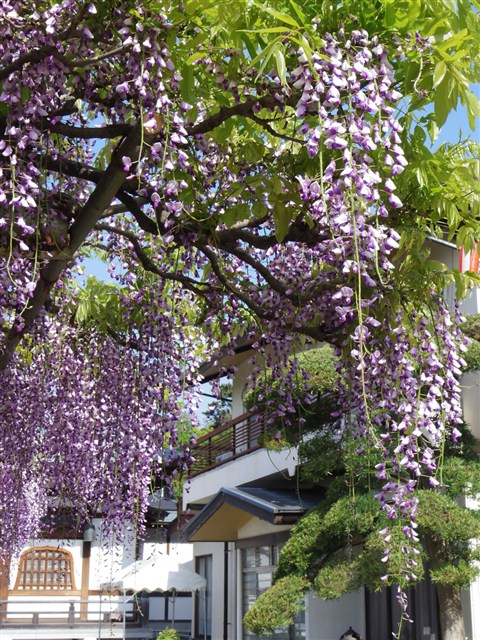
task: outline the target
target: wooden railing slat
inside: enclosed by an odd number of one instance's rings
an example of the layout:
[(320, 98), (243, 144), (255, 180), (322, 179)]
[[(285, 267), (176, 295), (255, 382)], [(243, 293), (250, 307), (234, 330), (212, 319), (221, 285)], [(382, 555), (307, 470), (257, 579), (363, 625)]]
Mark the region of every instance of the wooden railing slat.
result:
[(207, 433), (199, 438), (192, 450), (192, 454), (195, 459), (190, 475), (193, 477), (259, 449), (258, 439), (264, 432), (265, 423), (263, 414), (247, 412)]

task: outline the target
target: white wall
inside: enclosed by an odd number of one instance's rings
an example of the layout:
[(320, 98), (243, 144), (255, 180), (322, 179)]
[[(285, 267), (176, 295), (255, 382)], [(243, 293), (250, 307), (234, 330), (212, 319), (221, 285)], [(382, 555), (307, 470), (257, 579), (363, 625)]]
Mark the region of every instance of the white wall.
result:
[(366, 631), (365, 608), (365, 601), (364, 590), (348, 594), (337, 600), (326, 601), (312, 594), (308, 596), (306, 607), (306, 638), (310, 640), (338, 640), (345, 631), (351, 626), (361, 635), (365, 637)]
[(480, 439), (480, 372), (474, 371), (476, 372), (470, 372), (464, 375), (461, 382), (462, 390), (462, 400), (464, 417), (465, 421), (475, 437)]
[[(224, 566), (225, 559), (224, 546), (224, 542), (197, 542), (193, 544), (195, 557), (212, 555), (212, 585), (210, 585), (212, 596), (212, 639), (219, 640), (223, 638), (224, 611), (224, 602), (223, 598), (224, 590)], [(232, 595), (232, 584), (230, 577), (229, 584), (229, 594)], [(231, 602), (231, 598), (229, 598), (229, 603)]]
[[(248, 377), (252, 370), (251, 359), (253, 352), (249, 352), (245, 355), (245, 359), (237, 365), (233, 381), (232, 390), (232, 417), (234, 418), (244, 413), (245, 409), (243, 402), (243, 395), (247, 389)], [(257, 361), (261, 362), (260, 356), (257, 356)]]
[(217, 468), (193, 478), (184, 488), (183, 502), (186, 509), (189, 503), (205, 503), (223, 487), (235, 487), (284, 470), (290, 477), (294, 475), (297, 462), (297, 452), (296, 447), (288, 450), (279, 451), (268, 451), (261, 449), (245, 455), (237, 460), (228, 462)]
[(94, 518), (93, 523), (95, 527), (95, 538), (91, 548), (90, 571), (90, 579), (89, 588), (92, 590), (100, 589), (102, 583), (112, 582), (119, 571), (132, 563), (135, 559), (135, 535), (133, 531), (128, 531), (123, 540), (119, 540), (114, 536), (105, 533), (102, 527), (102, 521)]

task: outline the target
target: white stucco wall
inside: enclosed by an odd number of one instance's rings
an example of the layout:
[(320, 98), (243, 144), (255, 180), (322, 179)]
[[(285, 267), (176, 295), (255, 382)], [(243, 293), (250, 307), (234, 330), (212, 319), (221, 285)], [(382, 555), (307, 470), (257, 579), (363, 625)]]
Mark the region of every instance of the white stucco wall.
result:
[[(194, 557), (207, 556), (212, 556), (212, 583), (210, 586), (212, 597), (212, 639), (223, 639), (224, 609), (224, 591), (223, 587), (224, 583), (225, 559), (224, 546), (224, 542), (198, 542), (194, 543)], [(229, 575), (228, 587), (229, 591), (229, 607), (232, 600), (233, 589), (231, 572)]]
[(95, 529), (95, 538), (91, 548), (90, 571), (90, 581), (89, 588), (92, 590), (100, 589), (101, 584), (113, 581), (120, 570), (131, 564), (135, 559), (135, 536), (133, 531), (128, 532), (123, 540), (117, 540), (116, 537), (108, 534), (102, 529), (102, 521), (96, 518), (93, 522)]
[(243, 394), (246, 388), (248, 377), (251, 370), (250, 355), (248, 355), (243, 362), (238, 365), (234, 377), (232, 387), (232, 417), (234, 418), (244, 413), (245, 409), (243, 403)]
[(280, 451), (268, 451), (261, 449), (245, 455), (237, 460), (228, 462), (217, 468), (193, 478), (185, 487), (183, 496), (184, 508), (190, 503), (205, 503), (218, 492), (220, 488), (239, 486), (282, 471), (290, 476), (294, 475), (297, 462), (297, 448), (292, 449)]
[(338, 640), (343, 633), (351, 626), (364, 637), (366, 633), (365, 606), (364, 590), (348, 594), (337, 600), (326, 601), (312, 594), (308, 596), (306, 607), (306, 638), (310, 640)]
[(472, 372), (465, 374), (462, 378), (462, 400), (464, 417), (465, 421), (475, 437), (480, 439), (480, 372)]

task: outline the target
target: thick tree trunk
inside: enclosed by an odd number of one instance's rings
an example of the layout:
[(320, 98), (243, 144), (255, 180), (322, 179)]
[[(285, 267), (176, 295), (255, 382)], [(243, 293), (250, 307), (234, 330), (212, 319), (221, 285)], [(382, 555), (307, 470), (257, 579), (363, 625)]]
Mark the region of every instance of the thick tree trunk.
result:
[(437, 584), (436, 587), (438, 598), (440, 619), (441, 633), (442, 640), (464, 640), (465, 636), (465, 630), (461, 600), (461, 592), (459, 588), (448, 585)]
[[(441, 640), (465, 640), (465, 630), (461, 598), (461, 589), (450, 585), (436, 583), (436, 590), (438, 598), (441, 636)], [(437, 541), (427, 537), (426, 542), (432, 568), (440, 567), (445, 561), (445, 550), (444, 543)]]

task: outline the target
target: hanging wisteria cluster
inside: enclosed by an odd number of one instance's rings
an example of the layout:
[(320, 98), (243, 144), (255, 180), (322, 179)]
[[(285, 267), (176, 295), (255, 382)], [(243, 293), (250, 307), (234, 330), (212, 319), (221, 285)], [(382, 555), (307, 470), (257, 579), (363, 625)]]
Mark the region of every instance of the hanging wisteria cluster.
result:
[[(170, 487), (178, 472), (187, 470), (190, 460), (190, 439), (182, 438), (182, 426), (186, 420), (196, 421), (195, 381), (184, 369), (184, 362), (189, 362), (193, 370), (199, 365), (198, 340), (193, 342), (189, 333), (181, 328), (186, 322), (181, 313), (171, 310), (177, 299), (166, 299), (162, 284), (149, 291), (149, 308), (145, 308), (139, 332), (128, 336), (133, 345), (125, 346), (93, 329), (81, 332), (60, 322), (65, 318), (45, 318), (40, 335), (33, 334), (26, 351), (21, 350), (3, 375), (2, 402), (0, 410), (2, 429), (2, 493), (1, 502), (3, 550), (15, 550), (25, 540), (55, 523), (57, 509), (74, 506), (78, 527), (97, 514), (104, 514), (108, 530), (123, 533), (126, 522), (136, 522), (139, 534), (143, 531), (148, 495), (156, 486)], [(125, 317), (138, 311), (141, 294), (123, 297)], [(177, 445), (179, 436), (183, 443), (181, 450)]]
[[(142, 525), (151, 478), (168, 486), (177, 470), (189, 464), (189, 444), (177, 445), (178, 425), (193, 421), (198, 364), (212, 357), (216, 348), (250, 336), (278, 376), (285, 376), (298, 335), (335, 344), (341, 359), (343, 415), (355, 438), (383, 452), (377, 475), (386, 482), (379, 502), (395, 523), (401, 521), (407, 541), (415, 539), (415, 502), (409, 494), (426, 477), (435, 486), (438, 453), (448, 428), (460, 420), (458, 380), (463, 342), (441, 301), (432, 296), (427, 316), (398, 310), (392, 302), (395, 274), (392, 258), (400, 239), (389, 219), (403, 208), (394, 182), (407, 164), (402, 147), (402, 128), (395, 115), (399, 99), (391, 56), (399, 54), (361, 29), (325, 35), (314, 53), (287, 45), (281, 64), (260, 79), (235, 51), (220, 52), (193, 37), (193, 45), (171, 17), (174, 8), (151, 12), (140, 3), (104, 5), (69, 0), (50, 6), (9, 0), (1, 8), (0, 126), (0, 364), (2, 371), (0, 418), (0, 540), (7, 555), (44, 526), (47, 509), (73, 504), (82, 521), (100, 512), (116, 531), (128, 520)], [(75, 273), (82, 247), (90, 245), (108, 253), (122, 309), (116, 330), (106, 331), (77, 321)], [(291, 395), (283, 384), (281, 398), (271, 415), (286, 419), (295, 412)], [(193, 80), (182, 77), (186, 55)]]

